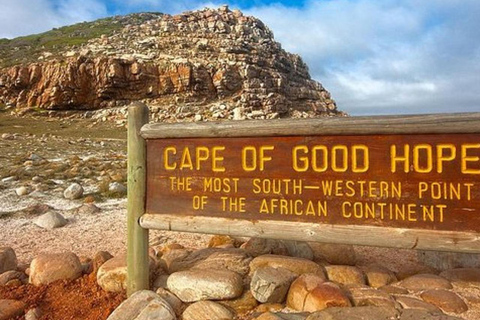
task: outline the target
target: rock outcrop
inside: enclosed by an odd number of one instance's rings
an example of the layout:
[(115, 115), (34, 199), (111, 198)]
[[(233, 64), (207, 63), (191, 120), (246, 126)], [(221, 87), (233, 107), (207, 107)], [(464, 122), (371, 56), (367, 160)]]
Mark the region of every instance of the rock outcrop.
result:
[[(13, 106), (20, 110), (31, 108), (54, 110), (78, 109), (89, 110), (126, 105), (135, 100), (141, 100), (160, 109), (172, 109), (184, 119), (231, 118), (243, 119), (247, 114), (252, 118), (272, 118), (282, 116), (294, 116), (300, 112), (307, 116), (339, 115), (335, 103), (321, 84), (311, 79), (306, 65), (298, 55), (287, 53), (274, 39), (272, 32), (258, 19), (244, 15), (238, 10), (231, 11), (225, 6), (218, 9), (207, 9), (175, 15), (146, 14), (143, 23), (127, 24), (108, 35), (104, 34), (70, 50), (40, 56), (37, 62), (6, 67), (0, 70), (0, 103)], [(221, 103), (222, 107), (218, 111), (211, 105)]]

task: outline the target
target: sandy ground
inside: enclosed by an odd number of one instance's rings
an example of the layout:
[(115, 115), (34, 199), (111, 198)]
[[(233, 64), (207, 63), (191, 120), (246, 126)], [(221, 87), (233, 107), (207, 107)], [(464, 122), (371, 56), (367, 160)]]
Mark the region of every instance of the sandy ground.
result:
[[(11, 182), (3, 185), (0, 189), (0, 246), (9, 246), (15, 250), (20, 263), (27, 264), (40, 252), (51, 252), (72, 251), (81, 257), (93, 257), (96, 252), (104, 250), (116, 255), (126, 251), (126, 198), (103, 199), (94, 203), (102, 210), (98, 213), (85, 215), (76, 214), (74, 210), (83, 204), (83, 200), (67, 200), (63, 198), (61, 190), (56, 189), (32, 193), (26, 196), (19, 196), (14, 192), (21, 182)], [(355, 247), (359, 265), (380, 264), (395, 272), (405, 275), (433, 271), (418, 262), (416, 251), (365, 247)], [(60, 212), (68, 219), (69, 223), (62, 228), (47, 230), (37, 227), (33, 222), (34, 217), (22, 214), (21, 211), (34, 204), (45, 204)], [(150, 244), (156, 246), (175, 242), (190, 248), (206, 247), (211, 235), (154, 231), (150, 232)], [(480, 288), (471, 286), (454, 288), (468, 303), (470, 310), (460, 316), (468, 320), (480, 320)], [(51, 157), (69, 153), (69, 148), (75, 149), (74, 154), (82, 154), (86, 144), (63, 144), (57, 139), (54, 145), (49, 146), (47, 141), (41, 146), (28, 146), (45, 157), (49, 157), (47, 151), (52, 152)], [(23, 135), (37, 134), (43, 129), (33, 126), (29, 127), (28, 121), (14, 122), (9, 119), (2, 118), (0, 113), (0, 134), (6, 132)], [(2, 144), (0, 155), (2, 169), (8, 169), (10, 157), (14, 157), (22, 142), (21, 138)], [(124, 142), (108, 145), (102, 149), (96, 144), (95, 152), (102, 153), (117, 148), (117, 152), (125, 152), (125, 140)], [(65, 125), (67, 131), (63, 133), (60, 127), (55, 133), (68, 139), (74, 134), (78, 136), (78, 132)], [(102, 136), (109, 132), (111, 137), (121, 136), (125, 133), (116, 134), (117, 128), (96, 132)], [(89, 140), (102, 139), (95, 135), (95, 128), (88, 130)], [(82, 123), (76, 125), (82, 129)], [(60, 144), (66, 148), (59, 149)], [(37, 131), (29, 133), (29, 129)], [(23, 154), (29, 150), (21, 150)], [(27, 140), (33, 143), (35, 139)]]

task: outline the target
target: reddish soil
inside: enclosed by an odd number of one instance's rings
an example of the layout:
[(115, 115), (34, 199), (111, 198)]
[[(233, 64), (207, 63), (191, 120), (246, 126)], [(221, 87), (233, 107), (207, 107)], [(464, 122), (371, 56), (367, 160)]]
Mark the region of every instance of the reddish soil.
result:
[[(36, 287), (30, 284), (14, 287), (0, 286), (0, 299), (10, 299), (21, 300), (27, 304), (26, 311), (36, 307), (40, 309), (42, 315), (39, 320), (105, 320), (109, 315), (125, 298), (125, 294), (114, 294), (103, 291), (97, 284), (93, 273), (73, 281), (57, 281), (45, 286)], [(14, 320), (26, 319), (21, 317)]]

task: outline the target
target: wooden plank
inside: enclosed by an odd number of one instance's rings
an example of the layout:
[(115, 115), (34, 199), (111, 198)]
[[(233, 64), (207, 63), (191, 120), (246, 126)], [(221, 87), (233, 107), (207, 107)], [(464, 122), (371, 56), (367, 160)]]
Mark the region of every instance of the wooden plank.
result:
[(444, 133), (480, 133), (480, 113), (458, 113), (456, 114), (440, 114), (418, 115), (359, 117), (339, 117), (308, 119), (253, 120), (249, 121), (202, 122), (169, 124), (149, 124), (144, 126), (141, 131), (142, 136), (146, 139), (171, 138), (220, 137), (282, 136), (323, 135), (361, 135), (384, 134), (421, 134)]
[(297, 222), (273, 221), (251, 221), (240, 219), (233, 219), (213, 217), (187, 216), (166, 214), (162, 215), (146, 214), (140, 218), (140, 225), (145, 228), (174, 231), (214, 234), (224, 234), (234, 236), (241, 236), (296, 240), (301, 241), (312, 241), (385, 247), (426, 250), (449, 251), (471, 253), (480, 253), (480, 236), (475, 233), (471, 233), (392, 228), (365, 226), (331, 225)]
[(146, 143), (140, 134), (141, 127), (148, 122), (148, 107), (142, 103), (136, 103), (128, 108), (128, 193), (127, 216), (127, 295), (129, 296), (135, 292), (140, 290), (149, 289), (148, 230), (139, 226), (139, 219), (145, 212), (146, 176)]
[(218, 138), (162, 139), (147, 140), (147, 213), (190, 215), (244, 219), (254, 221), (293, 221), (337, 225), (365, 225), (398, 228), (470, 232), (480, 232), (480, 134), (437, 134), (433, 135), (397, 135), (359, 136), (333, 136)]

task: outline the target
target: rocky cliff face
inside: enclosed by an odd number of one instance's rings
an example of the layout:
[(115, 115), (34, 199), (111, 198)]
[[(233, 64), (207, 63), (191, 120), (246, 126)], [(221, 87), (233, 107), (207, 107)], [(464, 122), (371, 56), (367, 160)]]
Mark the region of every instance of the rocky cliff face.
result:
[(207, 118), (257, 117), (271, 117), (295, 115), (302, 111), (304, 115), (334, 115), (339, 113), (329, 93), (317, 82), (310, 78), (307, 67), (299, 56), (285, 52), (275, 40), (270, 30), (258, 19), (245, 16), (239, 11), (222, 7), (216, 10), (208, 9), (172, 16), (159, 14), (145, 14), (142, 23), (128, 24), (110, 34), (91, 39), (86, 43), (57, 53), (45, 52), (36, 58), (37, 62), (6, 67), (0, 70), (0, 103), (14, 106), (18, 109), (35, 108), (54, 110), (79, 109), (88, 110), (126, 105), (135, 100), (141, 100), (160, 109), (174, 108), (186, 117)]

